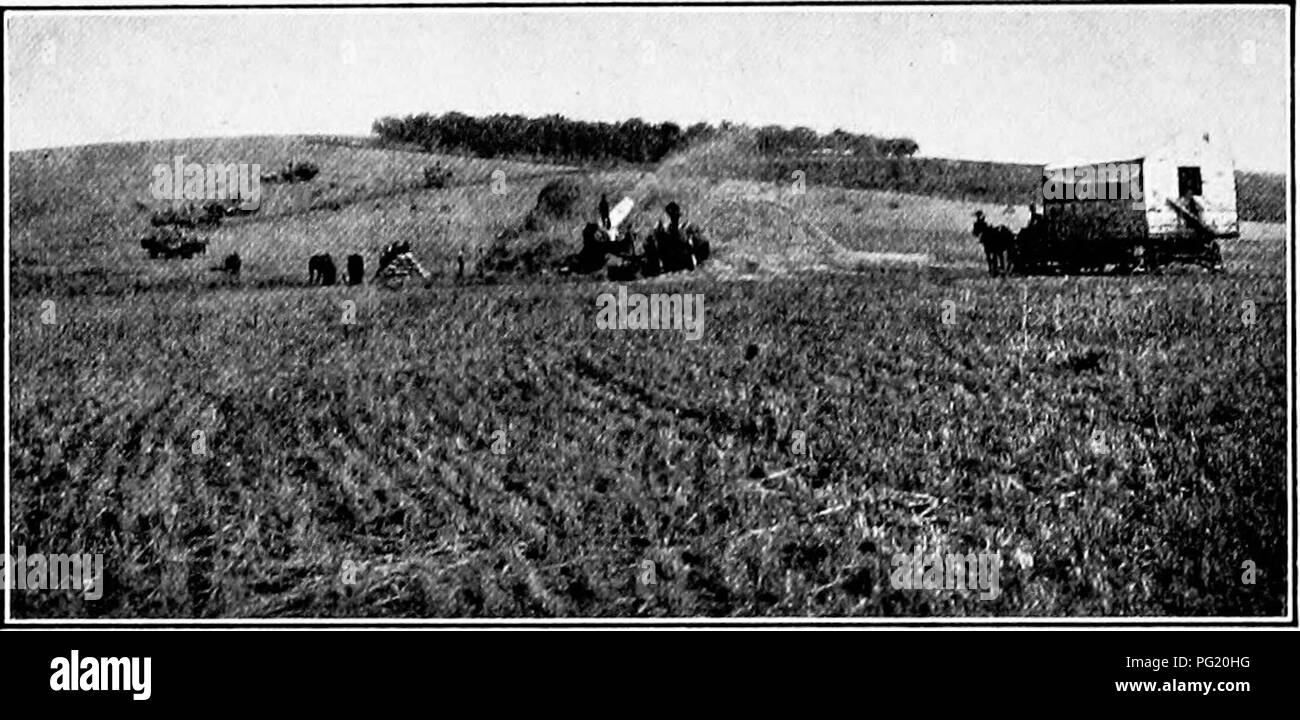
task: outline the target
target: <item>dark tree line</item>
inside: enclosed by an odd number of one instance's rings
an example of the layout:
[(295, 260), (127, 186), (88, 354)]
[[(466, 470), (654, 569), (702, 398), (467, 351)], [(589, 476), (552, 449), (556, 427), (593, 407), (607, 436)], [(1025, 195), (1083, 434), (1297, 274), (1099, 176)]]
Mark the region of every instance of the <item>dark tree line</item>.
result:
[(811, 153), (834, 155), (849, 155), (863, 157), (910, 157), (919, 150), (918, 144), (910, 138), (883, 138), (870, 135), (852, 133), (839, 129), (822, 135), (807, 127), (789, 129), (776, 125), (768, 125), (757, 130), (755, 141), (758, 150), (765, 155), (799, 155)]
[[(537, 118), (503, 114), (475, 117), (456, 112), (439, 115), (424, 114), (381, 118), (371, 128), (384, 141), (416, 144), (426, 149), (467, 153), (486, 158), (520, 156), (569, 161), (595, 161), (618, 160), (637, 163), (657, 162), (673, 151), (733, 127), (725, 121), (719, 129), (707, 123), (697, 123), (685, 128), (670, 122), (654, 124), (636, 118), (617, 123), (574, 120), (555, 114)], [(762, 153), (777, 155), (815, 152), (854, 155), (904, 157), (916, 153), (918, 144), (908, 138), (880, 138), (837, 130), (824, 136), (804, 127), (789, 129), (773, 125), (757, 130), (757, 147)]]
[(385, 117), (373, 123), (373, 130), (382, 140), (418, 144), (426, 149), (468, 153), (487, 158), (520, 155), (570, 161), (615, 159), (631, 162), (655, 162), (707, 129), (706, 125), (697, 125), (685, 130), (671, 122), (652, 124), (636, 119), (613, 123), (572, 120), (559, 115), (549, 115), (538, 118), (500, 114), (478, 118), (455, 112), (450, 112), (439, 116), (424, 114), (401, 118)]

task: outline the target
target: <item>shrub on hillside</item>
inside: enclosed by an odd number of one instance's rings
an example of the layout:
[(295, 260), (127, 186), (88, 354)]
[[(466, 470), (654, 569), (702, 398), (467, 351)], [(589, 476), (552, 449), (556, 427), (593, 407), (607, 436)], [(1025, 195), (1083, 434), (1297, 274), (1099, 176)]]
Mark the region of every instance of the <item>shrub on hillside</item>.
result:
[(453, 176), (453, 172), (450, 168), (445, 169), (441, 163), (437, 163), (433, 166), (425, 167), (423, 173), (424, 187), (427, 189), (441, 189), (446, 187)]
[(285, 183), (306, 182), (312, 180), (320, 171), (320, 167), (313, 163), (304, 161), (287, 163), (278, 173), (264, 173), (261, 178), (262, 182), (278, 183)]
[(293, 165), (290, 169), (290, 173), (293, 181), (305, 182), (313, 179), (320, 171), (318, 166), (309, 162), (301, 162)]
[(563, 177), (555, 180), (543, 187), (538, 196), (534, 212), (548, 218), (564, 218), (572, 216), (582, 195), (581, 188), (577, 181), (571, 178)]

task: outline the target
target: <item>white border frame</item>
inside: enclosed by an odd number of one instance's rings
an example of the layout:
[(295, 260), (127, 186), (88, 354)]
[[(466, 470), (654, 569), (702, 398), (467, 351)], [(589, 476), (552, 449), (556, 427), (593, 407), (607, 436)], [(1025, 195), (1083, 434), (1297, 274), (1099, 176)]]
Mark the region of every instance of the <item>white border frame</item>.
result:
[[(17, 630), (140, 629), (151, 628), (178, 629), (410, 629), (524, 627), (671, 629), (695, 627), (721, 629), (761, 628), (962, 630), (981, 629), (1038, 630), (1044, 629), (1091, 630), (1099, 626), (1120, 630), (1243, 630), (1296, 629), (1296, 565), (1295, 382), (1295, 267), (1296, 257), (1294, 181), (1296, 176), (1295, 121), (1296, 73), (1295, 69), (1296, 15), (1292, 4), (1290, 42), (1292, 76), (1290, 115), (1292, 166), (1287, 175), (1287, 296), (1290, 321), (1287, 325), (1287, 416), (1289, 425), (1287, 459), (1287, 613), (1283, 616), (1247, 617), (1068, 617), (989, 616), (950, 618), (801, 617), (777, 618), (486, 618), (482, 619), (342, 618), (114, 619), (110, 618), (22, 619), (11, 616), (11, 583), (5, 582), (3, 627)], [(544, 0), (526, 0), (510, 7), (483, 7), (460, 1), (439, 6), (419, 5), (356, 7), (281, 7), (289, 2), (256, 3), (246, 7), (213, 6), (189, 2), (167, 7), (124, 8), (110, 0), (86, 0), (83, 7), (5, 9), (4, 18), (55, 15), (195, 14), (294, 13), (374, 13), (657, 12), (661, 13), (728, 12), (926, 12), (1003, 12), (1020, 3), (1006, 2), (924, 7), (924, 3), (845, 4), (841, 7), (774, 4), (770, 7), (742, 6), (654, 5), (621, 7), (541, 4)], [(11, 432), (10, 393), (11, 344), (10, 189), (10, 115), (6, 112), (4, 139), (4, 246), (3, 273), (5, 293), (4, 340), (4, 553), (10, 558), (10, 454)], [(1107, 3), (1091, 6), (1024, 3), (1037, 12), (1113, 9), (1155, 11), (1228, 8), (1280, 8), (1283, 4), (1162, 5)], [(10, 107), (10, 43), (4, 42), (4, 106)], [(138, 0), (126, 0), (129, 5), (146, 5)], [(54, 5), (46, 0), (38, 0), (37, 5)]]

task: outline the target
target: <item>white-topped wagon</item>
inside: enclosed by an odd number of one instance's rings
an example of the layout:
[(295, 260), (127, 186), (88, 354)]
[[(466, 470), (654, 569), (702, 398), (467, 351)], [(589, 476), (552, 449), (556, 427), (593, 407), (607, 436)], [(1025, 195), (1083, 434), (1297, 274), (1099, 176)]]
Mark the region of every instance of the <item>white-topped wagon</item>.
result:
[(1107, 269), (1130, 270), (1155, 267), (1174, 261), (1195, 262), (1216, 270), (1222, 266), (1218, 240), (1238, 236), (1235, 172), (1231, 156), (1211, 142), (1209, 134), (1178, 138), (1163, 146), (1129, 159), (1052, 164), (1044, 167), (1041, 198), (1042, 214), (1033, 213), (1029, 224), (1018, 236), (1011, 263), (1016, 271), (1100, 272)]

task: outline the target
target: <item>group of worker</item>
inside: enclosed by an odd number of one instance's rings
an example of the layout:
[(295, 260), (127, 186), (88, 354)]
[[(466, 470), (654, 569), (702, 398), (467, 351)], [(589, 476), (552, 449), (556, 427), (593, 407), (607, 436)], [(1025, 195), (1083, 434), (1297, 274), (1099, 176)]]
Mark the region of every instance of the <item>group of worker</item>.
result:
[[(709, 245), (697, 228), (684, 220), (681, 206), (675, 201), (671, 201), (664, 206), (664, 214), (658, 221), (654, 229), (646, 237), (642, 246), (641, 262), (643, 275), (651, 276), (666, 272), (685, 270), (694, 270), (709, 257)], [(597, 209), (599, 224), (607, 233), (612, 230), (609, 201), (606, 194), (602, 193)], [(630, 232), (626, 236), (634, 241), (634, 234)]]

